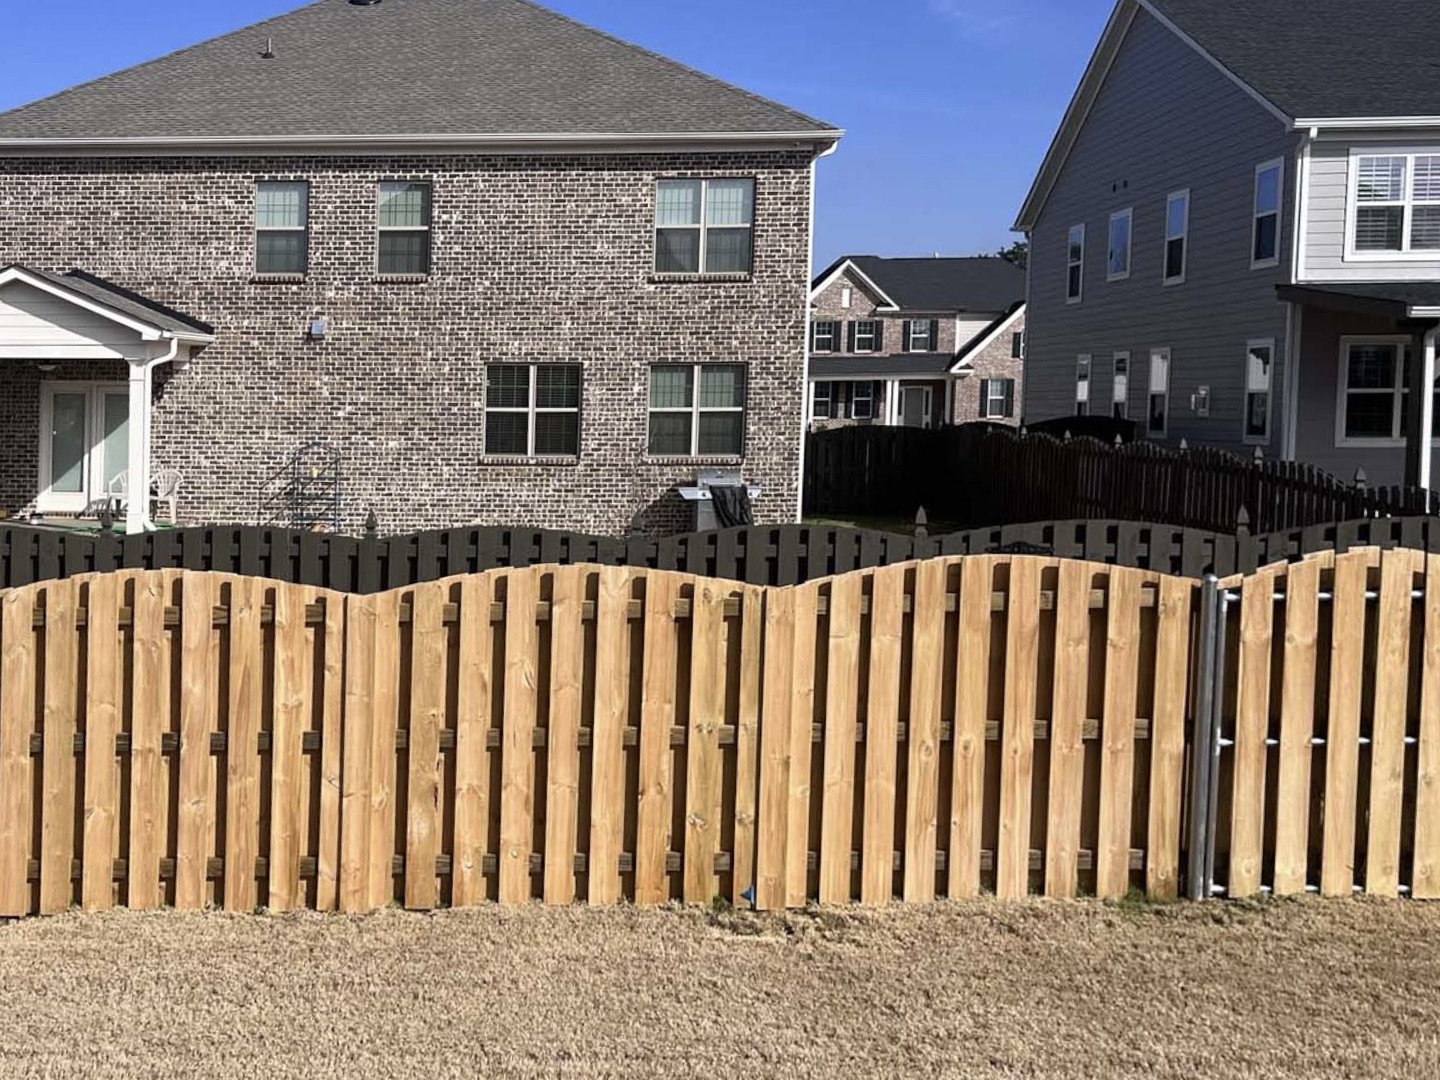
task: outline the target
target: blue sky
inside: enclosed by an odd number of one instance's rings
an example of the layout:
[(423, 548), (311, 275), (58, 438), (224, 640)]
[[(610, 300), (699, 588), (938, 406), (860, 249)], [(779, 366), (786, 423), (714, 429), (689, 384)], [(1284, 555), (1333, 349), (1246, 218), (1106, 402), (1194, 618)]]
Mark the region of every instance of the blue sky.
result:
[[(845, 252), (894, 255), (963, 254), (991, 251), (1010, 241), (1009, 226), (1106, 20), (1112, 0), (803, 0), (730, 0), (724, 5), (685, 0), (547, 0), (557, 10), (845, 128), (850, 132), (837, 155), (821, 163), (816, 256), (821, 265)], [(296, 0), (33, 0), (6, 5), (7, 54), (0, 68), (0, 111), (296, 7)]]

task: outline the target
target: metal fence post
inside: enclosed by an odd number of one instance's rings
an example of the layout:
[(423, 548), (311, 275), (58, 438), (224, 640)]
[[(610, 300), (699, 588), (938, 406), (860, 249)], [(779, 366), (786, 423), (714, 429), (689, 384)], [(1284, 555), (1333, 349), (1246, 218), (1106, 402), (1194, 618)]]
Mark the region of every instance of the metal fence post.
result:
[(1216, 705), (1221, 695), (1219, 677), (1223, 662), (1223, 648), (1220, 643), (1222, 612), (1218, 577), (1209, 573), (1202, 582), (1198, 644), (1196, 702), (1189, 791), (1187, 882), (1187, 896), (1192, 902), (1208, 898), (1213, 874), (1212, 855), (1213, 834), (1212, 775), (1215, 771)]

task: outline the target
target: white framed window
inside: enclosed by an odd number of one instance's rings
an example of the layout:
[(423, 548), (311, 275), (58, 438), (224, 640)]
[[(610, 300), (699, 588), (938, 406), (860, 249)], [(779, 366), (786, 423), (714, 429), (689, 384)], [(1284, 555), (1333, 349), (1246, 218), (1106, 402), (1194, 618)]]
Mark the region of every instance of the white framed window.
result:
[(1351, 223), (1347, 239), (1347, 259), (1381, 258), (1440, 259), (1440, 151), (1425, 152), (1399, 151), (1383, 153), (1352, 151), (1350, 166), (1349, 219)]
[(650, 389), (648, 453), (658, 456), (741, 458), (744, 452), (746, 373), (744, 364), (665, 364), (650, 368)]
[(749, 274), (753, 265), (753, 227), (755, 200), (755, 180), (750, 178), (658, 180), (656, 206), (656, 272), (660, 274)]
[(872, 353), (881, 352), (883, 345), (883, 323), (879, 320), (861, 320), (850, 323), (849, 352), (854, 353)]
[(1280, 262), (1281, 216), (1283, 201), (1284, 158), (1279, 158), (1257, 165), (1255, 172), (1253, 208), (1251, 269), (1274, 267)]
[(1067, 303), (1076, 304), (1082, 302), (1086, 228), (1082, 223), (1069, 229), (1067, 255)]
[(841, 298), (841, 304), (842, 308), (847, 310), (851, 308), (853, 304), (853, 289), (848, 286), (842, 287)]
[(980, 419), (1013, 418), (1015, 380), (1011, 379), (982, 379), (979, 398)]
[(1131, 257), (1133, 226), (1133, 209), (1128, 208), (1111, 214), (1109, 225), (1109, 240), (1107, 270), (1107, 281), (1113, 282), (1129, 279), (1131, 271)]
[(387, 181), (379, 184), (378, 235), (377, 267), (379, 274), (390, 276), (421, 276), (429, 274), (431, 265), (431, 216), (432, 190), (429, 182)]
[(1129, 415), (1129, 387), (1131, 354), (1127, 351), (1118, 351), (1113, 354), (1112, 417), (1119, 420), (1127, 420)]
[(1245, 369), (1244, 440), (1248, 443), (1263, 445), (1270, 443), (1271, 406), (1276, 350), (1275, 339), (1253, 339), (1247, 342)]
[(811, 421), (830, 419), (834, 416), (833, 384), (829, 382), (817, 382), (812, 385)]
[(1025, 355), (1025, 335), (1023, 331), (1012, 332), (1011, 339), (1011, 359), (1024, 359)]
[(1089, 415), (1091, 375), (1092, 371), (1092, 354), (1080, 354), (1077, 358), (1076, 372), (1075, 415), (1084, 417)]
[(904, 325), (905, 352), (927, 353), (935, 351), (938, 334), (938, 320), (916, 319), (906, 321)]
[(858, 420), (870, 420), (874, 418), (875, 386), (874, 382), (859, 382), (851, 384), (850, 391), (851, 395), (850, 410), (851, 419)]
[(1166, 233), (1164, 255), (1164, 285), (1175, 285), (1184, 283), (1187, 269), (1191, 192), (1187, 189), (1172, 193), (1167, 197), (1166, 216)]
[(812, 351), (819, 353), (828, 353), (836, 350), (839, 335), (840, 325), (837, 321), (817, 321), (812, 324)]
[[(1412, 340), (1401, 335), (1348, 336), (1341, 339), (1336, 440), (1337, 446), (1404, 446), (1408, 427), (1410, 365), (1413, 361)], [(1436, 379), (1435, 403), (1440, 406), (1440, 378)]]
[(1170, 413), (1169, 407), (1170, 388), (1171, 350), (1167, 348), (1153, 348), (1150, 353), (1150, 362), (1146, 429), (1148, 435), (1162, 438), (1168, 436)]
[(256, 187), (255, 221), (256, 225), (256, 273), (260, 275), (303, 275), (307, 272), (308, 256), (308, 183), (304, 181), (260, 182)]
[(485, 422), (485, 454), (495, 456), (557, 457), (574, 458), (580, 453), (581, 364), (548, 364), (488, 364), (486, 369)]

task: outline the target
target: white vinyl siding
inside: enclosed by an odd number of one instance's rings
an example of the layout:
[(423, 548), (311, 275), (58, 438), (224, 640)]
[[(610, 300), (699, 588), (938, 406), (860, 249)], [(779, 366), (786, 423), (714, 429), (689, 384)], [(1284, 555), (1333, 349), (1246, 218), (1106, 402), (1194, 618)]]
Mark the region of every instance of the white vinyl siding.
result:
[[(1357, 251), (1354, 244), (1360, 206), (1358, 164), (1359, 157), (1417, 156), (1432, 157), (1440, 154), (1440, 139), (1356, 143), (1321, 140), (1313, 145), (1307, 176), (1308, 193), (1302, 281), (1368, 282), (1381, 281), (1408, 282), (1440, 280), (1440, 250)], [(1374, 212), (1384, 204), (1377, 199), (1367, 203)], [(1372, 229), (1378, 222), (1378, 213), (1371, 216)], [(1429, 189), (1428, 179), (1421, 182), (1422, 192)], [(1407, 185), (1412, 181), (1407, 172)]]
[(1427, 259), (1440, 258), (1440, 149), (1432, 153), (1354, 151), (1351, 158), (1350, 210), (1346, 257), (1357, 259), (1416, 257)]

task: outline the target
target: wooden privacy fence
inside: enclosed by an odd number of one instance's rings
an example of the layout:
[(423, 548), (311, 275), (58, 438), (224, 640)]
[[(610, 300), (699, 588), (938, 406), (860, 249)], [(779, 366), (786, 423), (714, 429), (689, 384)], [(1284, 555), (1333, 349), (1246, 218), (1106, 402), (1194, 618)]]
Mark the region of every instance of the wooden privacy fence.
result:
[[(1439, 886), (1440, 591), (1423, 588), (1435, 565), (1416, 553), (1366, 551), (1218, 584), (1117, 567), (1026, 556), (966, 556), (884, 567), (786, 589), (749, 586), (661, 571), (579, 566), (494, 571), (362, 597), (220, 574), (173, 571), (84, 576), (0, 593), (0, 916), (121, 905), (366, 911), (395, 902), (419, 909), (484, 903), (749, 902), (761, 908), (974, 896), (1176, 894), (1197, 849), (1204, 883), (1224, 877), (1232, 894), (1356, 880), (1381, 893), (1413, 880), (1417, 896)], [(1225, 636), (1209, 669), (1202, 637)], [(1207, 714), (1206, 679), (1220, 687)], [(1229, 611), (1206, 628), (1206, 609)]]

